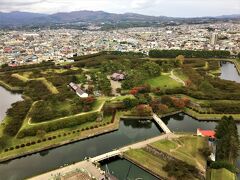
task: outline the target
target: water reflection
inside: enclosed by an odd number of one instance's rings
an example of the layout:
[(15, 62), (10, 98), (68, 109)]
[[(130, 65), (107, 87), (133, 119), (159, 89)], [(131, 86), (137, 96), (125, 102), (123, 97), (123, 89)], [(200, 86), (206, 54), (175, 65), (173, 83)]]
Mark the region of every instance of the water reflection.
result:
[(22, 100), (21, 95), (19, 94), (14, 94), (8, 91), (2, 87), (0, 85), (0, 123), (3, 120), (6, 114), (7, 109), (9, 109), (10, 108), (12, 103)]
[(222, 79), (234, 81), (240, 83), (240, 76), (234, 64), (230, 62), (223, 61), (222, 60), (220, 64), (221, 66), (221, 73), (220, 78)]
[(157, 178), (130, 162), (124, 159), (117, 159), (109, 162), (103, 162), (101, 168), (105, 170), (108, 169), (110, 173), (116, 177), (120, 180), (134, 180), (138, 179), (145, 180), (157, 180)]

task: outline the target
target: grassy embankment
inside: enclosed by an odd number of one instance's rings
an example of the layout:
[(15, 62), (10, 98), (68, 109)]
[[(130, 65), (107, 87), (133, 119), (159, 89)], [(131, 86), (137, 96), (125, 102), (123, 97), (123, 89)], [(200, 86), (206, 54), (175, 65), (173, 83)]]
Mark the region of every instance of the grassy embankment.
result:
[(208, 170), (207, 175), (207, 180), (235, 180), (237, 179), (235, 174), (231, 172), (224, 168), (220, 169), (212, 169)]
[[(185, 162), (198, 168), (202, 170), (205, 170), (206, 165), (206, 161), (199, 151), (199, 149), (204, 147), (207, 145), (206, 140), (205, 138), (193, 136), (189, 135), (190, 136), (181, 137), (177, 139), (167, 140), (162, 140), (149, 145), (151, 146), (158, 150), (168, 154), (168, 155)], [(167, 174), (168, 173), (163, 170), (163, 168), (167, 163), (167, 161), (165, 161), (160, 157), (156, 156), (145, 149), (138, 149), (134, 150), (131, 150), (127, 151), (124, 155), (125, 157), (133, 162), (151, 172), (162, 177), (168, 178)]]

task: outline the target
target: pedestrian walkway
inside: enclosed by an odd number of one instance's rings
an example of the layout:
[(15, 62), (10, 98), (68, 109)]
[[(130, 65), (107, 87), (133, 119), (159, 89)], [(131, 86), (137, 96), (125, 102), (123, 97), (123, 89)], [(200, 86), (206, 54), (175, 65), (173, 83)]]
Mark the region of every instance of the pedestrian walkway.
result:
[(153, 114), (153, 118), (155, 121), (162, 129), (165, 133), (171, 133), (171, 131), (161, 119), (154, 113)]

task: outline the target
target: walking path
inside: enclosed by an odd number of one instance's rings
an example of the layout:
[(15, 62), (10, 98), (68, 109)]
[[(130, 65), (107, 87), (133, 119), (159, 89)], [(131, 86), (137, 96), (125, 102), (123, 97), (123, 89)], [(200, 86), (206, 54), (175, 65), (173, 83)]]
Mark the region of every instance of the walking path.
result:
[(171, 131), (166, 125), (157, 115), (158, 114), (153, 113), (153, 118), (156, 122), (162, 129), (166, 134), (169, 133), (171, 133)]
[(170, 75), (171, 73), (170, 78), (171, 78), (176, 81), (183, 84), (183, 86), (186, 86), (185, 82), (181, 79), (175, 75), (174, 76), (174, 72), (173, 71), (175, 70), (171, 70)]

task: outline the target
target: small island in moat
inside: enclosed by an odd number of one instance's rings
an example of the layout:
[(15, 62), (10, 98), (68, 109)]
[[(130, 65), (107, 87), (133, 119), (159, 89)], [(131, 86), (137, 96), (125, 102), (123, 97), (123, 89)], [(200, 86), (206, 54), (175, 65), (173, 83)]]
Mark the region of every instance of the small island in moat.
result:
[[(149, 56), (140, 53), (124, 52), (104, 52), (86, 56), (74, 57), (74, 62), (63, 64), (55, 64), (51, 62), (15, 67), (2, 66), (0, 70), (0, 85), (13, 92), (21, 92), (24, 100), (15, 103), (8, 109), (7, 114), (0, 127), (0, 160), (4, 161), (32, 153), (51, 148), (112, 131), (117, 130), (121, 117), (130, 118), (151, 118), (153, 112), (162, 117), (179, 112), (183, 112), (200, 120), (220, 121), (225, 115), (234, 119), (229, 127), (234, 129), (234, 123), (240, 120), (240, 83), (219, 78), (221, 65), (227, 61), (235, 64), (238, 71), (240, 70), (240, 59), (229, 59), (229, 51), (203, 51), (153, 50), (149, 52)], [(164, 167), (161, 176), (178, 176), (171, 173), (171, 166), (184, 166), (186, 171), (194, 165), (196, 172), (190, 175), (197, 178), (199, 168), (204, 171), (204, 177), (220, 173), (221, 168), (225, 168), (222, 173), (228, 170), (236, 174), (235, 162), (237, 157), (238, 141), (234, 145), (221, 143), (218, 147), (232, 147), (232, 153), (227, 158), (217, 154), (217, 161), (209, 167), (214, 168), (206, 173), (206, 160), (201, 160), (208, 152), (206, 139), (190, 135), (176, 140), (168, 140), (150, 144), (147, 149), (133, 150), (125, 153), (125, 156), (137, 162), (154, 155), (149, 152), (160, 151), (166, 153), (171, 152), (175, 159), (180, 159), (177, 164), (171, 160), (162, 162), (152, 162)], [(238, 134), (231, 134), (226, 137), (221, 134), (216, 138), (228, 140), (231, 136), (232, 140)], [(183, 155), (183, 148), (190, 151)], [(190, 147), (197, 143), (194, 150)], [(187, 162), (183, 156), (190, 159)], [(195, 156), (200, 157), (193, 161)], [(200, 148), (203, 152), (198, 152)]]

